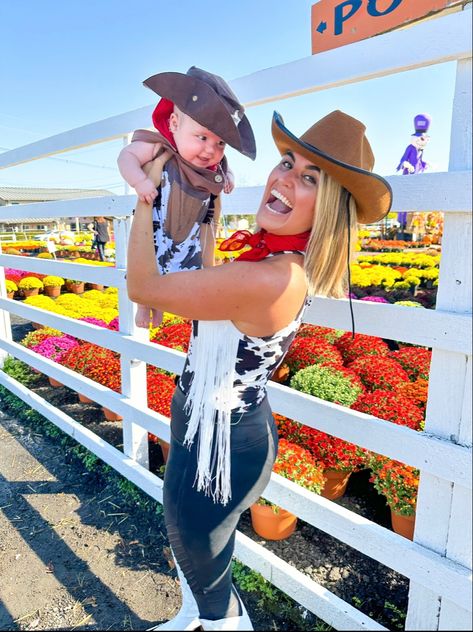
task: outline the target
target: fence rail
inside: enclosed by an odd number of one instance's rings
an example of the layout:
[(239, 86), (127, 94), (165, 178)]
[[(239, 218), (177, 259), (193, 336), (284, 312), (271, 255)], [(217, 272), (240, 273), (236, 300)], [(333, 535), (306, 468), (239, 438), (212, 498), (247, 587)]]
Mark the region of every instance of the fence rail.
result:
[[(390, 176), (395, 210), (444, 211), (445, 222), (437, 310), (414, 310), (397, 306), (354, 302), (357, 331), (433, 348), (425, 431), (419, 433), (272, 383), (268, 390), (275, 411), (338, 437), (420, 468), (421, 476), (414, 543), (408, 541), (381, 527), (274, 474), (263, 496), (297, 514), (302, 519), (411, 580), (406, 629), (470, 630), (471, 616), (471, 452), (471, 215), (471, 33), (470, 14), (460, 12), (237, 79), (231, 85), (249, 106), (453, 60), (457, 60), (457, 81), (453, 111), (450, 171), (403, 178)], [(143, 387), (146, 363), (180, 374), (185, 355), (138, 338), (133, 322), (133, 311), (125, 290), (126, 250), (135, 196), (121, 195), (14, 206), (15, 218), (20, 212), (28, 217), (80, 217), (107, 215), (115, 217), (116, 269), (0, 254), (0, 265), (114, 285), (119, 291), (120, 332), (113, 332), (0, 297), (0, 354), (10, 354), (123, 415), (123, 453), (7, 375), (0, 371), (1, 383), (161, 503), (163, 481), (147, 470), (147, 432), (169, 440), (169, 420), (147, 408)], [(60, 329), (77, 337), (121, 353), (122, 393), (115, 393), (12, 342), (9, 313)], [(239, 532), (235, 555), (338, 630), (386, 629)], [(153, 106), (149, 106), (72, 130), (1, 154), (0, 169), (88, 145), (126, 136), (131, 129), (147, 126)], [(350, 330), (347, 301), (315, 298), (305, 316), (306, 322)], [(224, 198), (224, 214), (249, 214), (256, 208), (263, 188), (249, 187)], [(0, 215), (7, 219), (12, 207), (0, 207)]]

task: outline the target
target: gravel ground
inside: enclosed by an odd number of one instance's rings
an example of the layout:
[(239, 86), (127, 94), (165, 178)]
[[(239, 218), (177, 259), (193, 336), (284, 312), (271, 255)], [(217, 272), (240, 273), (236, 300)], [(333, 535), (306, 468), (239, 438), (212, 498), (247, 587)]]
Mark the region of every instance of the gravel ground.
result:
[[(67, 629), (145, 629), (158, 621), (169, 618), (179, 608), (179, 587), (168, 561), (168, 544), (160, 516), (132, 505), (113, 495), (100, 479), (86, 471), (78, 460), (66, 461), (59, 441), (48, 438), (4, 415), (0, 424), (0, 630)], [(278, 542), (264, 542), (252, 531), (248, 512), (241, 518), (241, 531), (390, 629), (402, 629), (400, 611), (405, 611), (409, 580), (301, 520), (297, 530), (289, 539)], [(44, 379), (36, 391), (117, 447), (121, 448), (121, 430), (119, 422), (104, 422), (99, 406), (79, 404), (75, 393), (66, 388), (52, 389)], [(351, 477), (346, 495), (337, 503), (384, 526), (389, 526), (389, 515), (383, 500), (368, 483), (368, 472), (361, 472)], [(253, 592), (242, 595), (258, 630), (302, 629), (289, 619), (287, 607), (258, 599)], [(14, 317), (14, 338), (21, 339), (30, 329), (29, 324)], [(159, 448), (152, 446), (151, 467), (155, 471), (162, 463)], [(301, 626), (305, 629), (321, 629), (314, 617), (309, 616)]]

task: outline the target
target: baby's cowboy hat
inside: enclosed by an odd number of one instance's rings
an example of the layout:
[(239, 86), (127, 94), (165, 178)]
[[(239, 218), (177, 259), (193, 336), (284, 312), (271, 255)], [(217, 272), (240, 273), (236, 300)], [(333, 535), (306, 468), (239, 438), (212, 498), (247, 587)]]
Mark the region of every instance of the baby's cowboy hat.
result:
[(356, 202), (358, 222), (367, 224), (379, 221), (389, 212), (392, 204), (392, 191), (388, 182), (380, 176), (373, 173), (374, 157), (369, 143), (365, 135), (365, 126), (358, 120), (338, 110), (329, 114), (317, 122), (299, 138), (292, 134), (284, 125), (283, 118), (275, 111), (272, 123), (272, 134), (277, 147), (281, 154), (292, 151), (302, 155), (312, 163), (324, 171), (351, 193)]
[(162, 97), (171, 101), (182, 111), (203, 126), (217, 135), (228, 144), (246, 156), (252, 159), (256, 158), (256, 147), (254, 135), (250, 124), (244, 113), (244, 108), (228, 85), (221, 77), (192, 66), (186, 74), (175, 72), (165, 72), (154, 75), (145, 80), (143, 84)]

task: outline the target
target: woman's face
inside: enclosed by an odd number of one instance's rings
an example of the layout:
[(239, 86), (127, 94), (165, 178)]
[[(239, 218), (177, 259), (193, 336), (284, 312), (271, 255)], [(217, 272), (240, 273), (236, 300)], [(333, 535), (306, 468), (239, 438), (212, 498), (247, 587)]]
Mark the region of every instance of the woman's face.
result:
[(300, 154), (289, 151), (282, 156), (280, 163), (271, 172), (268, 179), (260, 206), (256, 215), (256, 221), (259, 227), (275, 234), (284, 235), (298, 234), (311, 229), (314, 218), (314, 212), (321, 170)]

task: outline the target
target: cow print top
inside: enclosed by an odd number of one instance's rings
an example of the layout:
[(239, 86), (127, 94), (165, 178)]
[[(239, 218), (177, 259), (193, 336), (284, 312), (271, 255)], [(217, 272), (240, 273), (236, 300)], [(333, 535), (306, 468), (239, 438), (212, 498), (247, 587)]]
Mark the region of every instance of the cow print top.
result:
[[(153, 222), (154, 244), (157, 265), (160, 273), (164, 274), (186, 270), (196, 270), (202, 268), (202, 250), (200, 236), (202, 223), (211, 223), (213, 219), (213, 205), (215, 197), (209, 193), (208, 198), (202, 201), (205, 216), (202, 222), (196, 222), (192, 225), (188, 234), (181, 242), (174, 241), (165, 229), (169, 198), (171, 186), (169, 180), (164, 172), (161, 185), (157, 189), (158, 194), (154, 201), (153, 208)], [(205, 207), (208, 212), (205, 214)]]
[[(266, 395), (266, 385), (268, 380), (281, 363), (300, 325), (306, 303), (304, 303), (297, 317), (285, 327), (272, 335), (263, 337), (249, 336), (241, 332), (239, 342), (234, 375), (232, 404), (231, 408), (233, 413), (244, 413), (253, 409), (261, 403)], [(187, 393), (193, 377), (192, 367), (194, 364), (192, 356), (193, 350), (193, 339), (198, 336), (198, 321), (193, 321), (192, 334), (189, 349), (184, 368), (178, 383), (183, 392)], [(284, 251), (280, 253), (273, 253), (267, 256), (292, 253), (305, 254), (299, 251)]]

